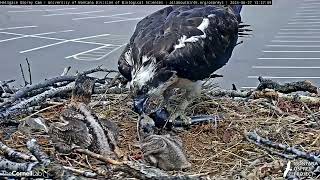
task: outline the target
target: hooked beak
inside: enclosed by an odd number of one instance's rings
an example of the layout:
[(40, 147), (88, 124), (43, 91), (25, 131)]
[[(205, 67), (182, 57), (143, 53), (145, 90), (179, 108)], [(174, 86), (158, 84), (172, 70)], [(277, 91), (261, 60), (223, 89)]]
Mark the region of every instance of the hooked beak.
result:
[(136, 97), (135, 97), (133, 101), (134, 111), (138, 113), (139, 114), (140, 114), (144, 113), (145, 109), (146, 103), (149, 98), (147, 95), (140, 95)]

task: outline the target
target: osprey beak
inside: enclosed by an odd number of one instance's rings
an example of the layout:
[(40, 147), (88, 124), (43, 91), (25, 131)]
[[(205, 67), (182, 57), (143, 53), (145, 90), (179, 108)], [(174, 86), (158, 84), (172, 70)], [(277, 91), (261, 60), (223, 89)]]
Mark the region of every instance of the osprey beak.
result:
[(134, 111), (138, 113), (138, 114), (142, 114), (145, 110), (146, 103), (149, 98), (147, 95), (141, 95), (136, 97), (135, 97), (133, 101)]

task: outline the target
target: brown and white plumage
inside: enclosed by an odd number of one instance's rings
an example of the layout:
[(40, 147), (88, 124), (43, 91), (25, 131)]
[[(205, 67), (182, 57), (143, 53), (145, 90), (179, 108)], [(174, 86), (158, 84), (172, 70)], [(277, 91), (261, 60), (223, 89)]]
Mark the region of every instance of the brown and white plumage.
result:
[(233, 50), (237, 43), (239, 30), (241, 21), (240, 14), (241, 6), (201, 6), (192, 5), (188, 6), (170, 6), (162, 9), (146, 17), (139, 22), (128, 44), (119, 59), (118, 64), (118, 68), (122, 75), (130, 81), (131, 89), (136, 96), (155, 96), (164, 95), (164, 99), (168, 99), (167, 95), (169, 90), (176, 87), (186, 89), (186, 98), (175, 112), (171, 113), (171, 120), (173, 120), (178, 116), (184, 116), (182, 119), (186, 118), (183, 113), (188, 104), (200, 93), (201, 87), (200, 81), (208, 77), (214, 72), (226, 64), (230, 58)]

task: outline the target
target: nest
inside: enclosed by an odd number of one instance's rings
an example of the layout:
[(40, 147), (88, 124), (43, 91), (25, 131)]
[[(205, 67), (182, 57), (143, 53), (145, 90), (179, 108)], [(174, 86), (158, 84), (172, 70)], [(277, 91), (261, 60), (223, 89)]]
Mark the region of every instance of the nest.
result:
[[(312, 127), (315, 123), (310, 114), (301, 103), (279, 100), (276, 106), (284, 113), (280, 115), (273, 109), (259, 105), (259, 102), (249, 102), (237, 100), (227, 97), (218, 97), (213, 99), (204, 95), (195, 101), (187, 110), (191, 114), (218, 114), (223, 115), (223, 119), (217, 123), (212, 123), (194, 126), (178, 134), (183, 141), (185, 152), (192, 166), (187, 172), (170, 172), (173, 174), (177, 173), (184, 174), (196, 174), (205, 173), (211, 177), (227, 178), (236, 177), (240, 177), (248, 179), (279, 178), (283, 177), (285, 167), (289, 160), (276, 155), (249, 142), (245, 136), (245, 132), (256, 130), (262, 137), (267, 137), (275, 142), (301, 148), (308, 152), (320, 153), (320, 129)], [(127, 95), (123, 94), (111, 95), (106, 96), (110, 104), (104, 107), (98, 107), (94, 109), (96, 113), (116, 123), (120, 128), (120, 138), (118, 144), (120, 149), (123, 153), (125, 158), (139, 159), (142, 155), (138, 146), (136, 127), (136, 122), (138, 115), (132, 111), (132, 106), (129, 100), (120, 101)], [(27, 152), (25, 148), (27, 140), (31, 137), (36, 138), (44, 151), (56, 161), (65, 166), (70, 166), (80, 169), (93, 169), (97, 171), (103, 163), (100, 161), (79, 153), (61, 154), (55, 151), (50, 141), (49, 137), (40, 133), (33, 133), (26, 136), (18, 131), (6, 136), (9, 130), (1, 127), (1, 137), (7, 145), (22, 152)], [(61, 111), (61, 107), (56, 107), (40, 115), (50, 121), (50, 119), (56, 119)], [(316, 116), (320, 117), (318, 105), (308, 107)], [(5, 141), (3, 137), (8, 137)]]
[[(189, 129), (183, 130), (176, 134), (182, 139), (185, 153), (192, 167), (185, 171), (171, 171), (166, 173), (176, 175), (201, 178), (206, 177), (213, 179), (230, 179), (234, 178), (245, 179), (282, 179), (289, 166), (293, 169), (291, 173), (300, 173), (298, 177), (306, 177), (319, 178), (315, 169), (320, 165), (311, 160), (317, 158), (320, 153), (320, 130), (319, 121), (320, 117), (319, 94), (311, 93), (300, 98), (294, 98), (297, 94), (291, 95), (274, 91), (255, 90), (246, 92), (223, 90), (206, 86), (200, 97), (193, 102), (187, 109), (188, 115), (218, 115), (222, 118), (216, 122), (193, 126)], [(55, 162), (65, 167), (72, 167), (72, 173), (84, 176), (88, 175), (88, 171), (95, 173), (94, 179), (119, 179), (132, 177), (120, 171), (111, 171), (109, 165), (102, 159), (78, 152), (73, 152), (66, 154), (60, 153), (56, 151), (49, 136), (43, 132), (21, 132), (13, 122), (1, 123), (0, 140), (13, 149), (28, 154), (27, 141), (32, 138), (36, 139), (43, 151)], [(137, 123), (138, 115), (132, 109), (132, 102), (127, 93), (115, 92), (116, 93), (94, 94), (91, 100), (96, 105), (92, 109), (98, 116), (116, 123), (120, 129), (118, 145), (123, 157), (117, 161), (140, 160), (143, 156), (138, 144), (137, 133)], [(37, 114), (45, 119), (47, 126), (58, 120), (64, 106), (57, 105)], [(263, 144), (261, 140), (255, 141), (248, 136), (249, 131), (259, 135), (257, 139), (265, 138), (281, 148), (276, 148)], [(293, 153), (282, 146), (299, 149), (300, 151)], [(299, 169), (300, 164), (308, 164), (309, 169)], [(301, 156), (300, 150), (307, 154)]]

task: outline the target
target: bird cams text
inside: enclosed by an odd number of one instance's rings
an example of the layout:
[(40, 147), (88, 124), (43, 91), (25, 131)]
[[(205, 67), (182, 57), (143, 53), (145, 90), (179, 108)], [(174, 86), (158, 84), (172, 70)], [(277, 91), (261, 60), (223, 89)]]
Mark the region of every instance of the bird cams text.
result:
[(44, 178), (48, 178), (49, 176), (47, 172), (41, 170), (39, 171), (38, 171), (35, 170), (26, 172), (14, 171), (9, 172), (5, 171), (0, 171), (0, 177), (35, 177)]
[(317, 163), (316, 162), (312, 162), (305, 160), (298, 160), (300, 161), (296, 161), (292, 162), (293, 167), (289, 167), (289, 170), (288, 175), (291, 176), (297, 176), (301, 178), (310, 177), (314, 177), (315, 175), (315, 173), (313, 171), (317, 165)]

